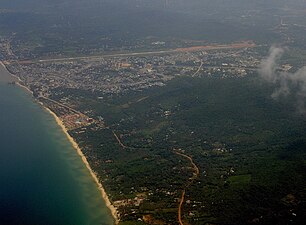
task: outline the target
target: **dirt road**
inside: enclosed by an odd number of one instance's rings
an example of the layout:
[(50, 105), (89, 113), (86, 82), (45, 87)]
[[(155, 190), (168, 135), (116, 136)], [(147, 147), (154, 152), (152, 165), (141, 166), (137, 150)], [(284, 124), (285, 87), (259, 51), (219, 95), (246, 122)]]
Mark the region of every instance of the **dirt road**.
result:
[(182, 192), (180, 202), (178, 209), (178, 221), (180, 225), (184, 225), (183, 221), (182, 220), (182, 208), (185, 198), (185, 194), (187, 189), (194, 181), (198, 176), (200, 171), (196, 164), (194, 163), (192, 157), (191, 157), (180, 152), (175, 151), (176, 154), (188, 159), (190, 162), (194, 170), (194, 172), (192, 178), (188, 182), (185, 188)]

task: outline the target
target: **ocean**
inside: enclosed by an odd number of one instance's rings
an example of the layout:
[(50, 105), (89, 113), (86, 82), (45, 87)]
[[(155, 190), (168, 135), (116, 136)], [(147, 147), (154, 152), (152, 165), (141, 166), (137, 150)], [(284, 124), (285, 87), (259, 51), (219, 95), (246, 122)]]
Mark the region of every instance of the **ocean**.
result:
[(11, 79), (6, 70), (0, 65), (0, 179), (0, 224), (28, 225), (94, 225), (103, 224), (108, 225), (113, 224), (114, 220), (102, 197), (96, 184), (80, 157), (52, 116), (43, 107), (36, 103), (30, 94), (16, 85), (8, 85), (8, 81)]

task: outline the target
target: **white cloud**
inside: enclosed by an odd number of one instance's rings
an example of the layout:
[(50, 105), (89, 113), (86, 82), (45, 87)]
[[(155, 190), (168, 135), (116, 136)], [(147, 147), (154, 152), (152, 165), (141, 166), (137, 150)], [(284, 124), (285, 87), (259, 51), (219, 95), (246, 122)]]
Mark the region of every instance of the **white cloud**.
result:
[(294, 73), (278, 71), (277, 69), (279, 66), (279, 61), (283, 55), (285, 51), (285, 49), (277, 47), (271, 47), (268, 57), (262, 61), (260, 66), (259, 73), (263, 79), (270, 83), (274, 83), (276, 87), (272, 95), (273, 98), (277, 98), (281, 96), (285, 96), (292, 95), (296, 98), (298, 105), (298, 109), (303, 112), (305, 112), (306, 86), (306, 68), (305, 66), (300, 69)]

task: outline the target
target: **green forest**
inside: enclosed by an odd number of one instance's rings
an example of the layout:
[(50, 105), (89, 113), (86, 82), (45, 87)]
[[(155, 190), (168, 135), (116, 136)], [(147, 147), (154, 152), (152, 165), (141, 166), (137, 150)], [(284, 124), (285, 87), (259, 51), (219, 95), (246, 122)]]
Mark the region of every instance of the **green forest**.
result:
[[(75, 135), (83, 145), (86, 154), (94, 161), (110, 163), (96, 163), (94, 169), (103, 177), (112, 177), (103, 181), (113, 200), (136, 197), (139, 193), (152, 193), (139, 207), (139, 215), (123, 217), (123, 221), (134, 220), (142, 215), (152, 214), (156, 220), (176, 222), (177, 204), (173, 199), (178, 198), (182, 189), (192, 175), (189, 161), (174, 153), (177, 149), (192, 157), (200, 172), (195, 182), (187, 189), (186, 196), (188, 200), (183, 206), (184, 219), (192, 224), (276, 224), (301, 223), (305, 217), (305, 194), (306, 183), (304, 177), (306, 170), (306, 126), (305, 115), (297, 110), (297, 103), (293, 97), (275, 99), (271, 97), (275, 87), (264, 82), (256, 75), (238, 79), (202, 78), (202, 79), (182, 77), (169, 82), (167, 86), (121, 95), (110, 95), (101, 100), (96, 100), (99, 94), (83, 93), (69, 89), (64, 95), (74, 96), (77, 100), (79, 109), (83, 111), (94, 108), (93, 116), (102, 116), (107, 124), (105, 129)], [(111, 133), (115, 131), (127, 148), (122, 148)]]

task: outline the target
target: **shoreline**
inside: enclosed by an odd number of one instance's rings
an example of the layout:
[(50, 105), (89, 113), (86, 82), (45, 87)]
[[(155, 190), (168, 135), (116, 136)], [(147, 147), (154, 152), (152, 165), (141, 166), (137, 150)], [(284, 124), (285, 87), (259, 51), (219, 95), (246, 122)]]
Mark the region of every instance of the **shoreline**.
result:
[(17, 81), (16, 80), (16, 85), (17, 85), (22, 88), (26, 90), (28, 92), (33, 95), (33, 91), (32, 91), (26, 86), (20, 83), (23, 81), (16, 75), (11, 73), (7, 68), (5, 64), (1, 61), (0, 60), (0, 64), (4, 69), (5, 67), (5, 69), (10, 76), (14, 77)]
[(54, 118), (56, 122), (61, 128), (62, 130), (65, 134), (67, 138), (72, 145), (75, 150), (76, 150), (78, 154), (81, 158), (83, 162), (89, 171), (94, 180), (97, 185), (102, 197), (106, 204), (106, 205), (110, 210), (113, 217), (115, 221), (115, 225), (119, 224), (119, 218), (118, 220), (117, 210), (111, 203), (109, 199), (105, 190), (99, 180), (95, 172), (91, 169), (90, 165), (87, 160), (87, 159), (80, 148), (76, 142), (69, 134), (61, 119), (52, 111), (48, 108), (42, 105), (44, 109), (50, 113)]
[[(55, 120), (57, 124), (62, 130), (70, 143), (72, 146), (76, 151), (81, 158), (86, 167), (90, 173), (98, 188), (102, 198), (104, 200), (106, 207), (110, 209), (111, 214), (114, 219), (114, 224), (117, 225), (119, 224), (119, 221), (117, 209), (112, 205), (106, 192), (102, 184), (99, 180), (96, 174), (92, 169), (85, 156), (75, 140), (70, 136), (68, 132), (61, 119), (51, 110), (36, 99), (35, 99), (48, 113), (52, 115)], [(21, 84), (21, 79), (17, 76), (11, 73), (10, 72), (2, 61), (0, 61), (0, 65), (4, 68), (5, 68), (9, 75), (10, 75), (19, 81), (16, 82), (17, 85), (33, 95), (33, 92), (27, 87)]]

